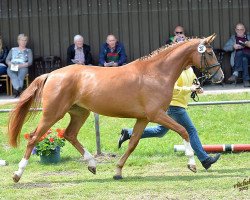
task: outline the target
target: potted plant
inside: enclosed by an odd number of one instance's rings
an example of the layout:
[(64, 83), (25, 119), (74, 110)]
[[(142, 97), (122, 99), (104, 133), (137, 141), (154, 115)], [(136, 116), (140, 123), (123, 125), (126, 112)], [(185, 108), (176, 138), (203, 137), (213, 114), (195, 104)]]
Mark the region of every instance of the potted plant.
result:
[[(37, 143), (32, 152), (32, 154), (35, 154), (41, 157), (40, 158), (41, 163), (46, 163), (44, 164), (53, 163), (58, 163), (60, 160), (60, 150), (65, 144), (65, 140), (63, 136), (65, 130), (63, 129), (57, 129), (54, 131), (51, 129), (49, 129), (41, 138), (39, 142), (40, 143)], [(31, 135), (27, 133), (25, 134), (24, 135), (25, 139), (28, 139), (30, 136)]]

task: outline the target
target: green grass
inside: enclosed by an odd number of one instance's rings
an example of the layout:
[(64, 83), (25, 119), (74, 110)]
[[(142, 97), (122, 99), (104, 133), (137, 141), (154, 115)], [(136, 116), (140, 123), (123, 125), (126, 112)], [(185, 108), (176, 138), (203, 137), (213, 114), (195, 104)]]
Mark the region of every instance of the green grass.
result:
[[(100, 121), (101, 142), (102, 150), (106, 156), (97, 158), (98, 162), (96, 175), (92, 175), (87, 169), (86, 164), (81, 161), (79, 153), (68, 143), (63, 147), (61, 155), (63, 161), (56, 165), (40, 165), (38, 156), (31, 156), (29, 163), (19, 183), (15, 184), (12, 180), (12, 173), (16, 170), (25, 150), (26, 142), (22, 137), (20, 147), (16, 149), (9, 148), (7, 144), (7, 127), (8, 113), (2, 113), (0, 117), (0, 159), (5, 159), (11, 164), (0, 168), (0, 199), (99, 199), (250, 199), (250, 183), (247, 190), (241, 191), (233, 186), (250, 178), (250, 153), (223, 154), (220, 160), (208, 172), (204, 170), (196, 157), (198, 171), (195, 175), (186, 168), (187, 158), (181, 153), (174, 153), (173, 145), (182, 143), (181, 138), (175, 133), (171, 131), (163, 138), (143, 139), (126, 163), (123, 172), (124, 179), (116, 182), (112, 177), (115, 172), (115, 166), (120, 156), (125, 152), (128, 142), (125, 142), (120, 150), (116, 148), (121, 128), (133, 126), (136, 120), (112, 118), (101, 116)], [(198, 130), (200, 138), (203, 144), (225, 144), (250, 143), (249, 133), (250, 129), (249, 117), (250, 109), (250, 104), (238, 105), (195, 106), (187, 109)], [(92, 114), (79, 132), (79, 141), (95, 155), (95, 142), (94, 119)], [(200, 95), (200, 101), (237, 100), (250, 99), (250, 93), (240, 94)], [(26, 123), (23, 128), (22, 135), (35, 129), (39, 119), (39, 114), (34, 120)], [(58, 122), (54, 128), (66, 128), (70, 117), (66, 115), (64, 119)], [(116, 157), (107, 156), (114, 153)]]

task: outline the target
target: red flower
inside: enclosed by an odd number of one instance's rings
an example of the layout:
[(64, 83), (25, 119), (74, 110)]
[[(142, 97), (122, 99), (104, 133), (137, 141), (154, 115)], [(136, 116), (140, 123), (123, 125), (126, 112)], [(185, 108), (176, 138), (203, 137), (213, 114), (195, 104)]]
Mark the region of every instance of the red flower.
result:
[(30, 134), (29, 133), (25, 133), (24, 136), (25, 139), (28, 140), (30, 136)]
[(56, 129), (57, 135), (59, 138), (64, 138), (64, 135), (63, 137), (65, 130), (66, 129)]
[[(35, 154), (38, 155), (50, 155), (52, 151), (53, 150), (57, 147), (63, 147), (65, 144), (65, 140), (63, 136), (65, 131), (64, 129), (56, 129), (56, 131), (49, 129), (48, 131), (39, 138), (39, 142), (36, 144), (35, 149)], [(29, 134), (27, 133), (23, 135), (26, 139), (30, 139), (34, 134), (34, 133)]]

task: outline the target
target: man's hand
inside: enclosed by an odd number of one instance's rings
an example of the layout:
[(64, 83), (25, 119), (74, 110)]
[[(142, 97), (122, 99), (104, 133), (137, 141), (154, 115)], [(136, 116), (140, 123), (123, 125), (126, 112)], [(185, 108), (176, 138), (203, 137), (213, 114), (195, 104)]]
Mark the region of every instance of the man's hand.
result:
[(190, 89), (192, 93), (193, 92), (198, 91), (196, 90), (201, 87), (200, 86), (199, 84), (193, 84)]
[(245, 44), (246, 46), (250, 48), (250, 41), (246, 41)]
[(185, 40), (185, 38), (186, 38), (184, 34), (181, 34), (174, 36), (173, 42), (180, 42)]
[(28, 64), (26, 63), (22, 63), (24, 64), (18, 64), (18, 68), (28, 67)]
[(118, 65), (118, 63), (114, 62), (113, 65), (115, 67), (119, 66)]
[(234, 44), (234, 46), (233, 46), (235, 50), (241, 49), (245, 48), (244, 47), (238, 44)]
[(112, 66), (117, 67), (118, 65), (118, 63), (112, 61), (108, 63), (105, 62), (104, 65), (106, 67), (114, 67)]
[(200, 84), (196, 85), (197, 84), (193, 84), (190, 89), (192, 93), (193, 92), (197, 92), (195, 93), (200, 94), (204, 92), (203, 90), (204, 89), (200, 87)]
[(109, 67), (112, 66), (110, 61), (108, 64), (106, 61), (104, 64), (105, 67)]
[(199, 87), (201, 88), (197, 88), (196, 92), (198, 93), (196, 94), (202, 94), (204, 92), (203, 88)]

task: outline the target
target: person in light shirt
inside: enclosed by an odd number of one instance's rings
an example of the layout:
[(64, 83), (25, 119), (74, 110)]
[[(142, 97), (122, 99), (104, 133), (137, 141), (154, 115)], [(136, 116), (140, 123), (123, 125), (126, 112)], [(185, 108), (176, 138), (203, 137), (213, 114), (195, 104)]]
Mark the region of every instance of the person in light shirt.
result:
[(74, 44), (70, 45), (67, 50), (67, 65), (75, 64), (88, 65), (92, 65), (92, 56), (90, 50), (90, 46), (84, 43), (84, 39), (83, 36), (79, 35), (75, 35), (74, 38)]
[(28, 70), (29, 66), (31, 66), (33, 62), (33, 57), (32, 50), (26, 47), (28, 41), (28, 37), (24, 34), (19, 34), (17, 38), (18, 46), (19, 47), (15, 47), (10, 50), (6, 59), (6, 64), (8, 65), (7, 72), (7, 73), (11, 80), (13, 88), (13, 93), (15, 97), (18, 97), (21, 93), (23, 89), (24, 80), (26, 75), (28, 74)]

